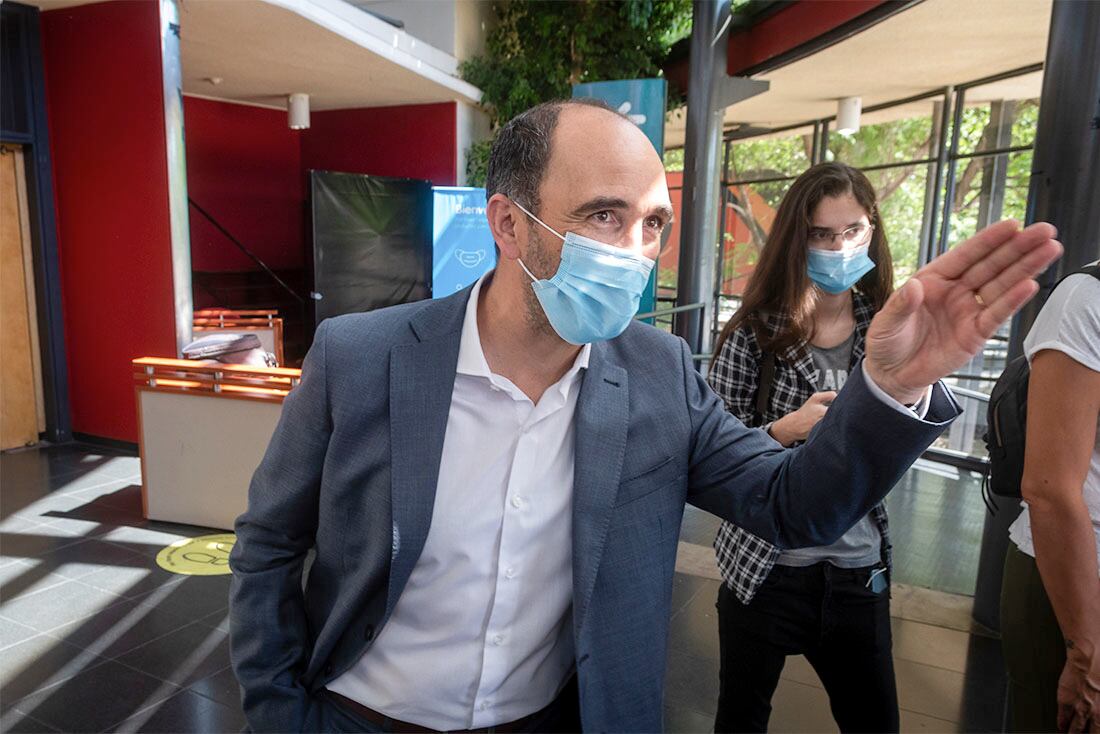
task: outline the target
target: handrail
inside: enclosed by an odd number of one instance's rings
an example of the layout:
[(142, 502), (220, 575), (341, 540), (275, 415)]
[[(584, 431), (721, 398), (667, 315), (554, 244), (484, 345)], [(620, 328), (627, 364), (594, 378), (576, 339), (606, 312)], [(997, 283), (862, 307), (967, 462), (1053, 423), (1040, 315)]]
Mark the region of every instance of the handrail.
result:
[(251, 259), (269, 276), (301, 305), (305, 305), (305, 300), (298, 294), (273, 271), (257, 256), (238, 240), (210, 214), (195, 202), (192, 198), (188, 197), (188, 203), (236, 246), (239, 250)]
[(637, 314), (634, 318), (638, 320), (649, 318), (655, 318), (667, 315), (694, 310), (705, 308), (706, 303), (700, 302), (676, 307), (669, 309), (661, 309), (645, 313)]
[(989, 460), (964, 454), (948, 451), (943, 449), (929, 448), (921, 454), (921, 458), (955, 467), (981, 473), (988, 473)]
[(957, 386), (951, 386), (950, 389), (953, 394), (971, 398), (984, 402), (989, 402), (990, 398), (990, 395), (982, 392)]

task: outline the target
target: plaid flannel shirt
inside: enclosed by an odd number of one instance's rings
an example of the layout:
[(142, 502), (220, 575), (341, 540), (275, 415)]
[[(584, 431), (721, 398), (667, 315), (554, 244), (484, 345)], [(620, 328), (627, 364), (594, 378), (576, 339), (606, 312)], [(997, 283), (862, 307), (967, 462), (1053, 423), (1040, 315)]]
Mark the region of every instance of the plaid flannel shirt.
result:
[[(751, 326), (743, 325), (730, 335), (716, 359), (712, 363), (706, 380), (724, 401), (728, 410), (749, 427), (761, 427), (799, 409), (816, 390), (817, 376), (812, 357), (805, 344), (795, 345), (777, 354), (772, 389), (765, 414), (761, 415), (756, 410), (760, 369), (764, 356)], [(770, 543), (728, 522), (723, 522), (714, 542), (718, 565), (725, 582), (743, 604), (749, 603), (776, 563), (781, 551)], [(850, 365), (853, 369), (863, 355), (867, 328), (874, 314), (871, 302), (861, 294), (853, 291), (853, 307), (856, 324), (856, 333)], [(883, 564), (890, 569), (891, 549), (885, 503), (879, 503), (870, 513), (882, 537), (881, 551)], [(788, 316), (769, 315), (766, 326), (772, 334), (785, 327)]]

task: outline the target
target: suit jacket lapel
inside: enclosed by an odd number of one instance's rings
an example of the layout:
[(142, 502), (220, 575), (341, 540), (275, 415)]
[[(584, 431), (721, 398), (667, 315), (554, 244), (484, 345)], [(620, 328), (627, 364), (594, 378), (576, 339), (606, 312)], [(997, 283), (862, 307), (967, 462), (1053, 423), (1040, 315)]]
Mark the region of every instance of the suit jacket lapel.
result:
[(607, 346), (597, 342), (593, 346), (589, 366), (583, 379), (575, 413), (575, 458), (573, 498), (573, 532), (572, 555), (574, 630), (581, 630), (595, 582), (617, 493), (626, 443), (629, 414), (627, 374), (625, 368), (609, 362)]
[(391, 569), (388, 590), (386, 616), (390, 614), (422, 551), (430, 525), (461, 340), (461, 329), (469, 292), (468, 288), (464, 293), (431, 304), (413, 318), (411, 325), (419, 340), (415, 343), (394, 346), (390, 353), (390, 408), (392, 533)]

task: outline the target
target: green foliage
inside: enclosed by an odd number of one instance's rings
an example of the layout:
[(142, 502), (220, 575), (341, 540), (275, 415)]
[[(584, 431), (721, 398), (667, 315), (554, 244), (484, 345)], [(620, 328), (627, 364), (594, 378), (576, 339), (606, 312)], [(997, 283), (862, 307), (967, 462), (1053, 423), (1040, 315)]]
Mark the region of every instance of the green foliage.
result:
[(484, 186), (487, 176), (488, 162), (492, 144), (492, 140), (473, 142), (467, 150), (466, 164), (467, 186)]
[[(949, 244), (958, 243), (976, 231), (982, 210), (981, 189), (987, 172), (992, 172), (994, 164), (1007, 158), (1007, 173), (1001, 218), (1013, 217), (1023, 221), (1026, 212), (1032, 157), (1031, 151), (1027, 150), (997, 157), (977, 157), (958, 161), (956, 169), (956, 187), (951, 209)], [(960, 153), (976, 152), (994, 147), (994, 129), (989, 125), (990, 109), (988, 104), (965, 109), (960, 130)], [(1016, 103), (1013, 112), (1011, 145), (1026, 145), (1034, 142), (1038, 118), (1038, 100), (1024, 100)]]
[(658, 268), (658, 275), (657, 282), (658, 288), (676, 290), (678, 286), (678, 271), (676, 268), (664, 267)]
[(666, 149), (664, 153), (663, 160), (666, 172), (682, 172), (684, 169), (684, 148), (677, 148), (675, 149)]
[[(809, 135), (794, 134), (782, 137), (754, 138), (733, 144), (727, 174), (727, 180), (751, 180), (789, 176), (793, 178), (809, 167), (812, 142)], [(784, 186), (780, 196), (786, 191)]]
[[(483, 90), (482, 107), (490, 118), (493, 131), (519, 113), (541, 102), (570, 97), (573, 83), (661, 76), (661, 66), (673, 44), (690, 33), (691, 0), (574, 0), (570, 2), (527, 0), (495, 0), (493, 7), (497, 22), (486, 39), (486, 54), (462, 62), (459, 71), (462, 78)], [(471, 150), (466, 171), (471, 185), (484, 185), (484, 156), (481, 150)]]

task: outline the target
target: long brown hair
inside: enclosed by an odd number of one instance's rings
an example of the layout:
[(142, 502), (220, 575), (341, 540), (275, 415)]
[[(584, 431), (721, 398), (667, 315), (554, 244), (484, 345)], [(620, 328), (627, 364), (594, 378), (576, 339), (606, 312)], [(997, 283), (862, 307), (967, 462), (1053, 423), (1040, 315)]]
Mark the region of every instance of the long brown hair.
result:
[[(781, 202), (755, 269), (746, 286), (740, 307), (723, 328), (715, 348), (714, 357), (719, 355), (725, 342), (733, 332), (743, 325), (751, 325), (763, 352), (778, 353), (810, 339), (817, 293), (807, 273), (808, 238), (814, 210), (823, 198), (852, 194), (874, 225), (868, 254), (877, 266), (857, 282), (855, 289), (869, 298), (876, 313), (883, 306), (893, 289), (893, 267), (886, 234), (879, 216), (874, 188), (862, 172), (844, 163), (826, 162), (811, 167), (795, 180)], [(765, 313), (786, 316), (786, 327), (774, 333), (763, 327)]]

